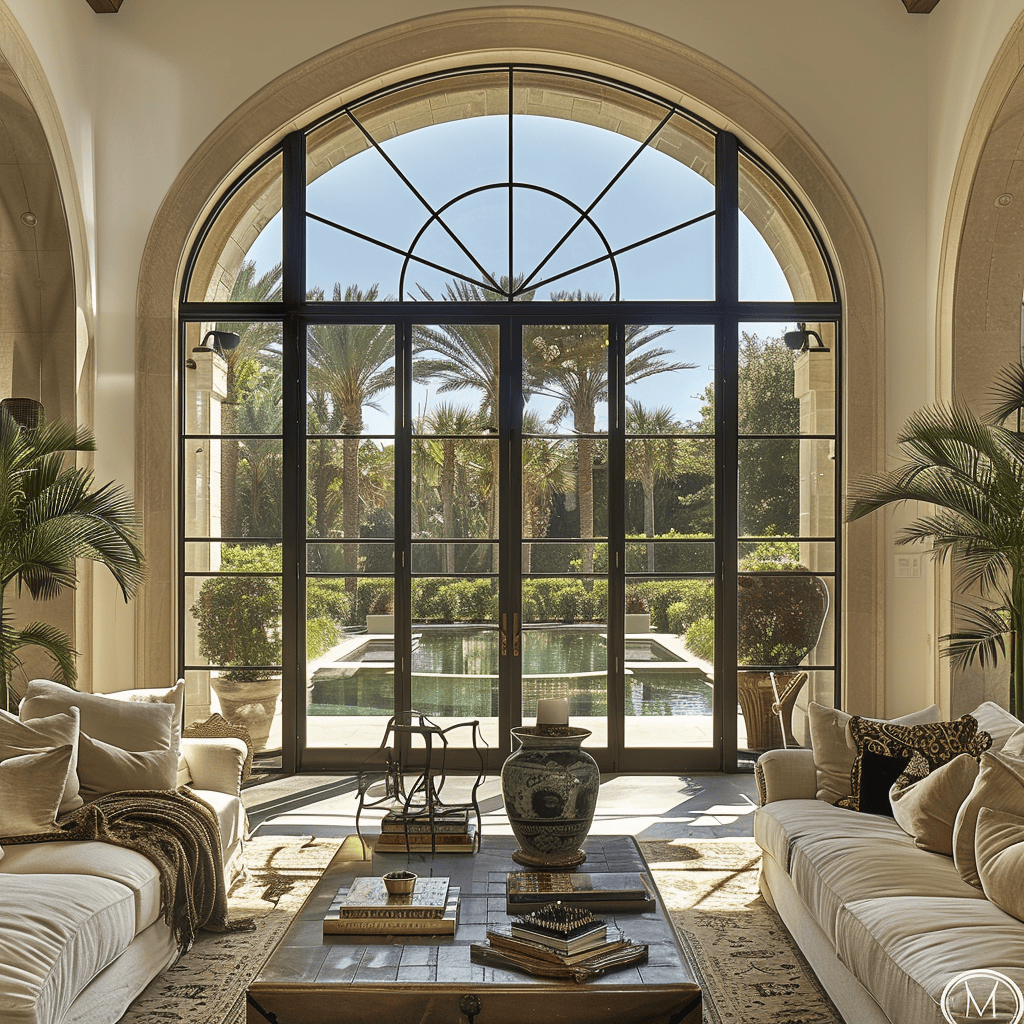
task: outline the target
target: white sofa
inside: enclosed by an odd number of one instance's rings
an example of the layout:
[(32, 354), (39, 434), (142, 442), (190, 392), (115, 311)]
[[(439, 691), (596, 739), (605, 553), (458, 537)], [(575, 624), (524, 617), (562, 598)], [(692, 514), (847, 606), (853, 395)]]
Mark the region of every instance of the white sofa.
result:
[[(756, 772), (760, 802), (754, 818), (754, 835), (763, 852), (759, 889), (781, 918), (848, 1024), (941, 1024), (945, 1019), (940, 1004), (944, 987), (963, 970), (996, 970), (1024, 989), (1024, 924), (989, 901), (982, 889), (965, 881), (952, 857), (921, 848), (892, 818), (840, 808), (815, 797), (821, 784), (812, 749), (769, 750), (759, 758)], [(1000, 749), (1021, 723), (990, 702), (973, 712), (981, 727), (992, 734), (994, 751)]]
[[(179, 955), (171, 930), (160, 912), (160, 877), (156, 866), (142, 854), (100, 841), (43, 841), (4, 846), (0, 852), (0, 1021), (9, 1024), (114, 1024), (151, 980)], [(243, 738), (183, 738), (177, 776), (217, 812), (226, 884), (229, 889), (244, 873), (243, 843), (248, 823), (240, 796), (242, 773), (252, 755)]]

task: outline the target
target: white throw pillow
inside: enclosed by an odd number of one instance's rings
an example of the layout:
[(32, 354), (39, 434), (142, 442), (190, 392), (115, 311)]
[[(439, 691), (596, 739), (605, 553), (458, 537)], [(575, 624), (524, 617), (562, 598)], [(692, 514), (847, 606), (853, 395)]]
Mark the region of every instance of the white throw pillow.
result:
[(19, 713), (22, 721), (68, 711), (72, 707), (80, 708), (80, 733), (127, 750), (140, 751), (178, 749), (178, 740), (174, 734), (175, 708), (173, 704), (113, 700), (103, 695), (82, 693), (55, 682), (37, 679), (29, 682)]
[(1003, 911), (1024, 922), (1024, 885), (1020, 882), (1024, 871), (1024, 817), (983, 807), (978, 814), (975, 845), (978, 870), (986, 897)]
[[(808, 723), (817, 778), (817, 798), (833, 804), (840, 799), (851, 795), (851, 773), (858, 750), (848, 736), (848, 725), (853, 716), (840, 710), (824, 706), (812, 701), (808, 706)], [(901, 725), (932, 724), (942, 720), (939, 706), (934, 704), (926, 709), (888, 721)], [(873, 721), (886, 721), (881, 719), (869, 719)]]
[[(987, 732), (992, 738), (990, 750), (998, 752), (1013, 738), (1015, 747), (1024, 739), (1024, 728), (1019, 720), (1008, 711), (991, 701), (986, 701), (979, 705), (971, 714), (977, 721), (979, 730)], [(1019, 746), (1016, 752), (1020, 753)], [(1021, 733), (1019, 737), (1014, 734)]]
[(964, 880), (980, 888), (982, 884), (976, 858), (976, 833), (979, 814), (983, 806), (1017, 815), (1024, 815), (1024, 758), (1013, 756), (1004, 750), (998, 753), (989, 751), (982, 755), (979, 773), (970, 793), (958, 811), (953, 831), (953, 852), (955, 867)]
[(135, 703), (162, 703), (169, 704), (175, 709), (172, 724), (177, 741), (180, 741), (183, 726), (185, 693), (185, 680), (180, 678), (172, 688), (141, 688), (131, 689), (102, 694), (103, 698)]
[(70, 765), (59, 809), (61, 815), (81, 806), (83, 801), (80, 795), (77, 768), (79, 736), (79, 710), (71, 707), (67, 712), (24, 721), (0, 709), (0, 761), (13, 757), (66, 745), (71, 747)]
[(930, 772), (927, 776), (902, 787), (898, 783), (890, 789), (890, 801), (895, 821), (904, 831), (913, 836), (918, 847), (951, 857), (953, 853), (953, 832), (957, 812), (970, 793), (979, 772), (978, 760), (970, 754), (963, 753)]
[(64, 791), (73, 748), (66, 744), (59, 747), (13, 757), (0, 761), (0, 835), (15, 836), (53, 831), (57, 828), (55, 821)]

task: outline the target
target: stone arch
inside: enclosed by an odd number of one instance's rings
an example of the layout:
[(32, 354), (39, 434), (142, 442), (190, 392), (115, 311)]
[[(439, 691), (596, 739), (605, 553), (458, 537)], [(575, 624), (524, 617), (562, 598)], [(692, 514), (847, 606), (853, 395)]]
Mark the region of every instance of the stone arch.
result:
[[(431, 71), (495, 61), (541, 64), (602, 75), (676, 101), (713, 124), (725, 126), (781, 174), (817, 223), (835, 264), (845, 310), (843, 374), (859, 383), (856, 403), (846, 402), (845, 430), (859, 439), (843, 465), (848, 477), (875, 472), (882, 462), (882, 295), (878, 260), (856, 203), (823, 153), (783, 110), (726, 67), (672, 39), (608, 18), (562, 10), (508, 7), (459, 11), (413, 19), (347, 42), (285, 73), (238, 108), (200, 147), (177, 178), (156, 216), (143, 257), (139, 295), (136, 366), (137, 408), (147, 411), (139, 426), (135, 486), (144, 515), (151, 580), (137, 602), (136, 671), (175, 672), (174, 525), (177, 520), (175, 489), (168, 486), (175, 463), (176, 307), (185, 260), (207, 216), (234, 178), (298, 124), (308, 123), (359, 96)], [(878, 710), (882, 699), (882, 554), (880, 526), (864, 521), (847, 531), (844, 648), (857, 649), (860, 671), (843, 704), (866, 714)], [(785, 246), (794, 226), (767, 223), (762, 232), (774, 246)], [(268, 211), (239, 218), (232, 229), (242, 239)], [(220, 288), (233, 276), (230, 264), (208, 270), (210, 282), (222, 273)], [(791, 277), (796, 296), (811, 285)], [(757, 202), (748, 205), (757, 223)], [(779, 257), (784, 270), (793, 261)]]
[[(1022, 301), (1024, 278), (1024, 159), (1024, 14), (1010, 30), (994, 60), (974, 106), (959, 153), (948, 204), (941, 248), (936, 318), (938, 389), (941, 400), (956, 394), (975, 407), (983, 407), (989, 385), (999, 368), (1022, 357)], [(986, 670), (976, 666), (962, 673), (953, 673), (947, 667), (939, 675), (940, 702), (956, 716), (989, 699), (1005, 705), (1008, 695), (1005, 665)], [(947, 566), (938, 577), (936, 617), (940, 634), (948, 633), (952, 623), (953, 588)]]

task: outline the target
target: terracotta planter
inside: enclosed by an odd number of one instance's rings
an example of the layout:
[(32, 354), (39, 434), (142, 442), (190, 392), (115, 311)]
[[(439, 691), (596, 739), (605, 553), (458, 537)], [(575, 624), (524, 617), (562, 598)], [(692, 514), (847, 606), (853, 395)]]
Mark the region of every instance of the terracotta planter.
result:
[(233, 724), (245, 727), (249, 733), (255, 751), (265, 750), (281, 693), (282, 683), (280, 676), (254, 680), (234, 680), (211, 676), (211, 686), (218, 699), (223, 717)]
[(600, 772), (594, 759), (580, 748), (581, 742), (592, 734), (587, 729), (568, 727), (566, 736), (539, 734), (535, 726), (512, 729), (512, 735), (521, 745), (504, 763), (501, 772), (502, 791), (506, 813), (520, 848), (512, 855), (516, 863), (540, 868), (570, 867), (581, 863), (587, 858), (581, 847), (592, 824), (600, 782)]

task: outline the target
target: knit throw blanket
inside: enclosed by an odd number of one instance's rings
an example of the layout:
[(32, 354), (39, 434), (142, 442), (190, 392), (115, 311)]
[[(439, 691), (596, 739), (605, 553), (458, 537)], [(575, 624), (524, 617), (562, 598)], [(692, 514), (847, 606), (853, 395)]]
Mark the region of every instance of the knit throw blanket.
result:
[(225, 931), (252, 927), (251, 921), (229, 924), (217, 818), (211, 806), (185, 788), (178, 791), (122, 791), (105, 795), (59, 818), (57, 831), (0, 839), (0, 845), (73, 840), (99, 840), (139, 852), (151, 860), (159, 869), (161, 888), (161, 909), (164, 921), (171, 927), (180, 953), (191, 948), (198, 930)]

